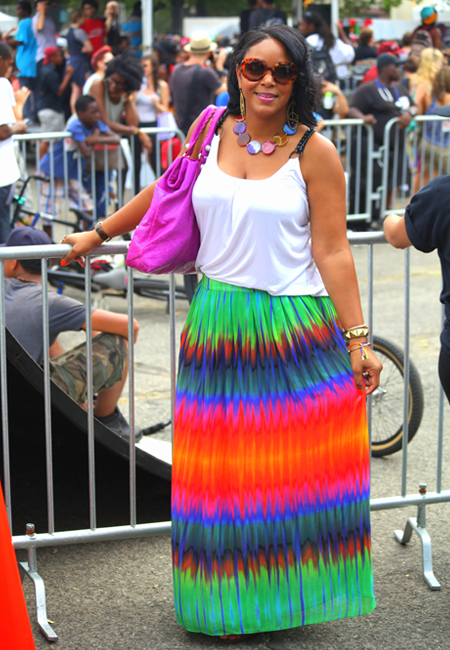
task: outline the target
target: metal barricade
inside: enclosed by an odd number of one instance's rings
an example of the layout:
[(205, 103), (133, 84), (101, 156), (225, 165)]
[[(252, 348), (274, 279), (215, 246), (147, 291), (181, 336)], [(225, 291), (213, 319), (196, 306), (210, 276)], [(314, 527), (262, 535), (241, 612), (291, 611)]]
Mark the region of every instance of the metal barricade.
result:
[[(32, 133), (14, 136), (14, 140), (18, 142), (22, 181), (31, 175), (36, 182), (36, 197), (28, 192), (26, 205), (23, 200), (19, 209), (28, 217), (29, 225), (50, 226), (56, 223), (64, 224), (69, 228), (79, 225), (81, 216), (74, 209), (81, 210), (95, 222), (102, 217), (108, 216), (111, 207), (116, 210), (138, 193), (141, 180), (135, 177), (135, 137), (121, 139), (119, 146), (98, 145), (87, 160), (76, 151), (76, 175), (68, 167), (67, 150), (75, 150), (77, 146), (72, 139), (72, 133), (64, 131), (55, 133)], [(140, 130), (153, 137), (156, 150), (156, 168), (153, 176), (158, 178), (163, 171), (161, 163), (161, 142), (157, 135), (174, 136), (166, 139), (168, 143), (168, 163), (173, 162), (175, 139), (179, 138), (182, 146), (186, 137), (180, 129), (168, 134), (167, 128), (147, 127)], [(34, 169), (39, 174), (40, 165), (39, 146), (40, 142), (48, 142), (49, 170), (48, 181), (38, 180), (30, 170)], [(64, 140), (64, 154), (58, 163), (59, 167), (55, 168), (55, 144)], [(34, 164), (27, 167), (27, 153), (30, 148), (30, 142), (35, 144)], [(12, 219), (16, 208), (12, 204), (11, 211)], [(76, 217), (75, 222), (71, 215), (71, 211)], [(142, 154), (142, 165), (146, 155)]]
[[(427, 483), (418, 480), (419, 489), (417, 494), (407, 494), (408, 454), (408, 426), (410, 402), (409, 380), (410, 362), (411, 267), (410, 257), (411, 251), (408, 247), (404, 252), (404, 371), (403, 398), (403, 434), (402, 457), (400, 493), (391, 497), (371, 498), (371, 511), (376, 511), (417, 506), (417, 517), (408, 517), (404, 531), (395, 530), (394, 534), (397, 541), (402, 544), (408, 544), (414, 531), (418, 534), (421, 544), (423, 573), (424, 579), (430, 589), (438, 591), (441, 587), (433, 573), (432, 560), (432, 546), (430, 536), (426, 529), (426, 506), (434, 504), (450, 502), (450, 490), (442, 490), (443, 485), (444, 397), (443, 386), (439, 386), (439, 406), (437, 442), (436, 492), (427, 492)], [(382, 233), (347, 233), (351, 245), (366, 245), (368, 250), (368, 322), (371, 333), (373, 331), (374, 293), (374, 245), (385, 244), (386, 240)], [(368, 399), (369, 434), (371, 434), (372, 397)], [(443, 324), (444, 313), (442, 308), (441, 319)]]
[(324, 120), (325, 125), (322, 134), (334, 143), (343, 166), (346, 180), (347, 221), (353, 221), (357, 220), (371, 222), (371, 217), (373, 162), (373, 152), (374, 144), (373, 130), (370, 125), (366, 125), (362, 119), (340, 119), (338, 120)]
[[(139, 537), (169, 531), (171, 522), (137, 524), (136, 513), (136, 460), (135, 456), (134, 379), (133, 311), (133, 291), (128, 291), (129, 342), (128, 349), (129, 375), (129, 421), (131, 429), (129, 444), (129, 470), (130, 514), (129, 525), (104, 528), (97, 528), (94, 434), (94, 404), (92, 390), (92, 365), (91, 282), (90, 256), (86, 256), (85, 280), (86, 332), (87, 380), (87, 411), (89, 494), (89, 529), (59, 532), (55, 530), (54, 509), (50, 376), (48, 293), (47, 259), (66, 255), (72, 247), (62, 244), (47, 246), (19, 247), (7, 247), (0, 250), (0, 367), (1, 389), (1, 413), (4, 465), (3, 469), (5, 502), (9, 520), (11, 525), (11, 488), (9, 456), (9, 445), (6, 338), (5, 334), (4, 261), (10, 259), (41, 259), (43, 306), (44, 390), (48, 533), (36, 534), (31, 526), (26, 535), (13, 537), (14, 548), (28, 550), (28, 563), (21, 563), (20, 569), (34, 581), (38, 609), (38, 621), (42, 632), (48, 640), (56, 640), (57, 636), (47, 622), (44, 585), (37, 571), (36, 552), (37, 547)], [(174, 276), (170, 278), (171, 391), (172, 411), (174, 407), (175, 373), (175, 289)], [(92, 255), (126, 253), (127, 243), (105, 245), (92, 251)], [(133, 269), (128, 268), (128, 286), (133, 287)]]
[(382, 178), (381, 185), (378, 189), (381, 197), (381, 209), (380, 213), (382, 219), (390, 213), (402, 214), (412, 195), (436, 176), (446, 175), (450, 173), (450, 124), (449, 119), (433, 115), (423, 115), (415, 117), (407, 129), (399, 128), (398, 118), (393, 118), (386, 124), (384, 132), (384, 141), (381, 150)]
[[(129, 341), (129, 420), (132, 432), (129, 444), (129, 470), (130, 516), (128, 525), (98, 528), (95, 504), (96, 484), (94, 436), (94, 414), (92, 388), (88, 394), (88, 455), (89, 477), (89, 529), (62, 531), (56, 530), (53, 512), (54, 498), (53, 487), (52, 436), (49, 355), (48, 301), (46, 297), (48, 288), (46, 258), (62, 257), (70, 251), (70, 245), (60, 245), (26, 248), (0, 248), (0, 345), (1, 419), (3, 432), (4, 474), (4, 492), (8, 514), (11, 520), (11, 490), (10, 486), (7, 384), (7, 367), (5, 329), (4, 274), (3, 262), (8, 259), (42, 258), (44, 345), (44, 385), (47, 487), (48, 532), (36, 534), (32, 528), (25, 535), (13, 536), (14, 549), (25, 549), (28, 553), (28, 563), (21, 563), (21, 570), (34, 581), (36, 591), (38, 618), (42, 633), (50, 640), (56, 640), (56, 635), (47, 621), (44, 584), (37, 571), (36, 549), (42, 547), (139, 537), (169, 531), (171, 522), (136, 524), (136, 465), (134, 442), (134, 348), (132, 344), (133, 292), (128, 290)], [(418, 506), (418, 518), (409, 518), (403, 534), (396, 532), (398, 541), (405, 543), (409, 541), (412, 531), (416, 531), (421, 539), (425, 581), (433, 589), (439, 589), (439, 584), (433, 574), (431, 559), (431, 541), (425, 526), (425, 512), (428, 505), (450, 501), (450, 490), (442, 490), (443, 418), (444, 399), (441, 389), (439, 405), (438, 464), (436, 479), (436, 492), (427, 493), (422, 486), (419, 494), (407, 494), (406, 481), (408, 466), (408, 446), (403, 444), (401, 486), (399, 494), (389, 497), (371, 498), (371, 510), (378, 510)], [(405, 251), (405, 302), (404, 306), (405, 334), (404, 400), (403, 405), (403, 440), (408, 440), (409, 377), (410, 253)], [(386, 243), (382, 233), (349, 233), (350, 244), (367, 246), (368, 256), (368, 325), (373, 329), (374, 246)], [(175, 308), (175, 283), (173, 275), (170, 281), (170, 359), (172, 412), (174, 407), (176, 354)], [(87, 366), (88, 385), (92, 385), (90, 306), (91, 302), (90, 285), (91, 279), (90, 256), (86, 259), (85, 282)], [(122, 254), (126, 252), (127, 243), (115, 244), (105, 244), (91, 254)], [(133, 286), (133, 269), (128, 269), (128, 287)], [(369, 400), (369, 424), (371, 413), (371, 401)]]

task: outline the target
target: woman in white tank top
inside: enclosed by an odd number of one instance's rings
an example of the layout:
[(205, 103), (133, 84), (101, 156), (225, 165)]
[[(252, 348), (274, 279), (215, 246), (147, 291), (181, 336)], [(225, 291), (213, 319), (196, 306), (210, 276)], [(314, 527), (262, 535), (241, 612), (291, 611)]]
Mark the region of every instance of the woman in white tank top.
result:
[[(143, 56), (141, 60), (144, 72), (144, 81), (141, 88), (138, 92), (136, 98), (136, 105), (139, 116), (139, 128), (152, 127), (157, 127), (157, 115), (169, 110), (169, 87), (166, 81), (158, 79), (158, 61), (155, 55)], [(135, 167), (136, 191), (140, 191), (140, 183), (141, 155), (142, 149), (139, 138), (135, 138)], [(158, 145), (156, 137), (152, 135), (150, 136), (153, 146), (150, 155), (150, 164), (156, 173), (156, 148)]]
[[(353, 262), (346, 234), (344, 173), (333, 143), (313, 132), (317, 87), (306, 42), (297, 30), (276, 24), (246, 33), (235, 47), (230, 70), (228, 110), (211, 147), (210, 155), (194, 187), (193, 202), (202, 238), (196, 266), (204, 275), (193, 300), (181, 339), (174, 432), (172, 484), (172, 532), (174, 599), (177, 619), (187, 630), (232, 639), (247, 634), (279, 630), (370, 613), (374, 607), (370, 535), (369, 472), (370, 453), (365, 410), (366, 395), (377, 387), (381, 366), (367, 344), (368, 331), (363, 320)], [(105, 234), (114, 236), (136, 227), (148, 207), (154, 189), (148, 188), (103, 224)], [(99, 244), (98, 234), (85, 233), (66, 237), (74, 246), (66, 261)]]

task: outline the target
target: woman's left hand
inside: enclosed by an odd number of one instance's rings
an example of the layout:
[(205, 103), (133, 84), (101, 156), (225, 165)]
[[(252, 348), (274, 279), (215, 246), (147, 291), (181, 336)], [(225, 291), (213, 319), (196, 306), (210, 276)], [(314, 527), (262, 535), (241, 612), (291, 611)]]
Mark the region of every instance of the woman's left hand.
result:
[(143, 148), (149, 152), (150, 153), (152, 152), (153, 144), (152, 146), (152, 141), (148, 134), (141, 132), (138, 134)]
[[(367, 395), (372, 394), (379, 385), (380, 379), (380, 374), (383, 367), (381, 363), (377, 358), (368, 345), (361, 348), (355, 346), (350, 353), (350, 360), (356, 385), (359, 390), (365, 389)], [(362, 352), (363, 350), (367, 356), (364, 360)]]

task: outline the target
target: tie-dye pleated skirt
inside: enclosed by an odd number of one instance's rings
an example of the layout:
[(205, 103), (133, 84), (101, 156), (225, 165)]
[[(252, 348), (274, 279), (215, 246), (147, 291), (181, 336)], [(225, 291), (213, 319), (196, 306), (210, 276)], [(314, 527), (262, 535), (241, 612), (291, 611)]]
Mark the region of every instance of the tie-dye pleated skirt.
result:
[(203, 278), (192, 304), (181, 339), (173, 454), (172, 523), (174, 597), (178, 622), (190, 631), (214, 635), (251, 633), (284, 629), (365, 614), (374, 609), (370, 530), (369, 477), (369, 448), (364, 395), (357, 391), (333, 306), (328, 297), (272, 296), (263, 291), (247, 289)]

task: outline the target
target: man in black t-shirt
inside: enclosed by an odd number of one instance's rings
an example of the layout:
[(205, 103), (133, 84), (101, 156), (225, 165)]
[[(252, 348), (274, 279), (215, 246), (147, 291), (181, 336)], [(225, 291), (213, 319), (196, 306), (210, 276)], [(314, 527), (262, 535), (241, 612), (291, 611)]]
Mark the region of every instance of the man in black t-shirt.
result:
[(226, 76), (223, 67), (226, 57), (225, 51), (218, 55), (216, 59), (216, 70), (206, 67), (207, 60), (216, 49), (217, 45), (211, 41), (208, 33), (203, 30), (197, 30), (192, 33), (189, 44), (184, 46), (184, 50), (190, 53), (189, 59), (185, 62), (175, 66), (169, 83), (174, 105), (177, 122), (181, 130), (186, 134), (194, 121), (207, 106), (215, 101), (215, 96), (226, 90), (226, 85), (218, 75)]
[[(440, 297), (441, 302), (445, 305), (445, 317), (444, 328), (441, 334), (441, 348), (439, 360), (439, 376), (446, 395), (450, 403), (450, 220), (448, 212), (448, 208), (450, 201), (450, 176), (440, 176), (428, 183), (418, 192), (413, 196), (410, 203), (406, 208), (404, 218), (394, 214), (388, 215), (384, 222), (384, 231), (387, 241), (397, 248), (404, 249), (411, 245), (422, 252), (427, 253), (437, 250), (441, 264), (443, 288)], [(450, 116), (450, 106), (442, 107), (448, 109), (447, 116)]]
[(355, 57), (354, 61), (356, 62), (367, 59), (375, 59), (377, 55), (377, 51), (375, 46), (375, 42), (372, 29), (365, 28), (361, 30), (359, 38), (359, 43), (355, 50)]
[[(399, 118), (400, 133), (402, 136), (404, 131), (418, 111), (403, 85), (397, 83), (400, 78), (399, 60), (391, 54), (386, 53), (379, 56), (377, 61), (378, 77), (375, 81), (360, 85), (353, 95), (349, 103), (348, 118), (362, 118), (366, 124), (373, 126), (375, 151), (383, 144), (385, 126), (394, 116)], [(353, 169), (350, 186), (351, 210), (357, 212), (365, 212), (365, 202), (366, 150), (365, 130), (363, 130), (361, 163), (359, 167), (361, 171), (361, 190), (359, 207), (354, 205), (356, 199), (354, 195), (355, 185), (355, 174)], [(373, 191), (381, 184), (382, 170), (377, 160), (374, 160), (373, 169)], [(400, 136), (399, 151), (403, 150), (403, 137)], [(376, 222), (379, 218), (374, 208), (372, 215)], [(391, 130), (392, 144), (396, 130)], [(394, 157), (394, 147), (390, 147), (390, 153)], [(388, 179), (392, 184), (392, 175)], [(352, 150), (356, 151), (356, 143)], [(401, 164), (398, 168), (401, 172)], [(356, 138), (356, 129), (354, 133)]]

